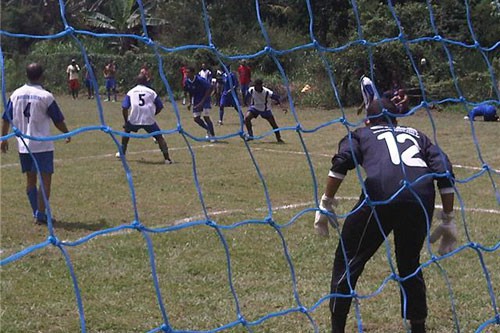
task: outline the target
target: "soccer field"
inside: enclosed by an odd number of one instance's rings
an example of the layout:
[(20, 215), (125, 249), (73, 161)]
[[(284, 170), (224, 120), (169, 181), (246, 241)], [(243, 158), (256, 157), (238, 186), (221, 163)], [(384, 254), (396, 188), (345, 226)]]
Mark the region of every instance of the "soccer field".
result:
[[(50, 207), (55, 218), (54, 234), (67, 252), (78, 283), (87, 332), (144, 332), (154, 330), (164, 323), (152, 274), (150, 253), (154, 252), (154, 267), (163, 306), (170, 325), (178, 331), (207, 331), (229, 326), (224, 332), (248, 332), (241, 324), (230, 326), (238, 320), (238, 310), (254, 332), (314, 332), (313, 320), (321, 333), (329, 331), (330, 320), (328, 302), (332, 260), (338, 237), (334, 231), (328, 239), (317, 237), (313, 229), (315, 191), (321, 197), (332, 157), (339, 141), (348, 131), (338, 120), (342, 115), (341, 110), (301, 109), (285, 114), (276, 106), (274, 112), (286, 145), (277, 144), (269, 124), (259, 117), (253, 121), (255, 135), (267, 135), (247, 144), (238, 135), (241, 129), (240, 119), (234, 109), (226, 108), (224, 126), (216, 126), (216, 135), (224, 137), (215, 143), (205, 142), (205, 132), (192, 121), (192, 114), (179, 104), (179, 124), (171, 103), (157, 117), (160, 128), (172, 132), (165, 136), (174, 165), (164, 165), (161, 152), (151, 138), (131, 138), (126, 161), (131, 173), (132, 192), (121, 160), (116, 158), (117, 147), (106, 127), (118, 131), (122, 130), (123, 121), (120, 103), (103, 102), (104, 130), (90, 128), (102, 125), (95, 101), (82, 98), (76, 102), (67, 96), (56, 96), (70, 130), (89, 129), (76, 132), (69, 144), (57, 140)], [(400, 120), (400, 124), (416, 127), (438, 142), (453, 162), (460, 200), (455, 203), (460, 246), (475, 244), (432, 264), (428, 244), (423, 248), (422, 260), (428, 291), (428, 331), (439, 333), (457, 332), (447, 282), (448, 278), (461, 332), (473, 332), (495, 316), (492, 297), (498, 307), (500, 283), (499, 228), (500, 206), (493, 187), (500, 188), (500, 147), (498, 143), (499, 123), (476, 121), (472, 131), (470, 122), (463, 120), (465, 110), (446, 108), (440, 112), (421, 109), (414, 115)], [(1, 332), (78, 332), (81, 326), (74, 286), (64, 255), (56, 246), (49, 244), (1, 267)], [(15, 140), (10, 138), (10, 152), (1, 155), (1, 259), (6, 258), (28, 247), (46, 242), (49, 235), (47, 227), (34, 225), (25, 191), (25, 176), (21, 174)], [(391, 244), (382, 247), (368, 264), (357, 286), (357, 294), (365, 296), (359, 303), (364, 330), (368, 332), (404, 332), (404, 326), (400, 316), (398, 283), (392, 280), (385, 284), (394, 262)], [(340, 190), (337, 214), (347, 214), (361, 194), (357, 172), (350, 172)], [(134, 201), (140, 223), (154, 232), (118, 228), (134, 221)], [(354, 124), (363, 121), (353, 109), (344, 109), (347, 120)], [(358, 331), (354, 306), (349, 317), (348, 332)], [(482, 332), (500, 332), (500, 327), (490, 325)], [(218, 118), (218, 110), (214, 108), (211, 116), (215, 124)], [(484, 163), (491, 172), (481, 172)]]

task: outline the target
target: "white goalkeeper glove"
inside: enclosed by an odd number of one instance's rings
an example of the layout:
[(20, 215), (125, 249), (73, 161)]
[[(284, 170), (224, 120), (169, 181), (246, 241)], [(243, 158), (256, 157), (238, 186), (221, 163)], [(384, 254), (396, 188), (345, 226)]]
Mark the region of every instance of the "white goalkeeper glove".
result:
[(433, 243), (441, 238), (440, 246), (439, 247), (438, 252), (440, 255), (444, 255), (452, 251), (456, 248), (457, 240), (457, 231), (453, 212), (447, 214), (442, 210), (438, 218), (441, 220), (441, 224), (434, 230), (430, 237), (430, 242)]
[(332, 227), (338, 227), (338, 223), (334, 209), (338, 203), (334, 198), (330, 198), (323, 194), (320, 203), (319, 208), (322, 210), (327, 211), (333, 214), (333, 216), (327, 215), (319, 211), (316, 211), (314, 225), (317, 235), (329, 237), (329, 233), (328, 224), (332, 224)]

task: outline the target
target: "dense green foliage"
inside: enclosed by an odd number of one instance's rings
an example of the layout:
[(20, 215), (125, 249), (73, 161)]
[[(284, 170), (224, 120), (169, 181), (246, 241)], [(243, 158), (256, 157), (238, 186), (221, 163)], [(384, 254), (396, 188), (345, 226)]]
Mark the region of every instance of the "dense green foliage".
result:
[[(257, 9), (254, 1), (192, 0), (179, 1), (161, 0), (143, 0), (144, 22), (140, 18), (141, 9), (134, 0), (91, 1), (81, 0), (68, 2), (65, 8), (65, 21), (75, 30), (62, 37), (49, 40), (38, 39), (2, 37), (1, 44), (6, 66), (6, 86), (10, 90), (22, 82), (24, 65), (34, 60), (41, 61), (48, 69), (47, 85), (56, 90), (65, 88), (65, 67), (74, 56), (83, 65), (83, 58), (79, 43), (83, 45), (94, 63), (99, 79), (102, 79), (101, 70), (106, 59), (114, 58), (120, 66), (119, 79), (122, 87), (129, 87), (142, 62), (150, 62), (156, 75), (156, 88), (164, 92), (166, 88), (161, 84), (155, 50), (148, 42), (143, 26), (147, 26), (147, 36), (161, 47), (156, 49), (164, 59), (164, 70), (170, 85), (177, 92), (180, 88), (179, 68), (181, 63), (190, 63), (197, 67), (203, 61), (218, 69), (220, 62), (236, 64), (236, 58), (261, 52), (268, 44), (277, 51), (288, 50), (308, 43), (308, 48), (295, 50), (277, 57), (288, 76), (296, 103), (330, 106), (337, 105), (334, 89), (319, 83), (333, 81), (342, 104), (349, 105), (359, 102), (360, 98), (357, 88), (356, 67), (372, 74), (380, 90), (389, 89), (394, 81), (407, 88), (420, 88), (418, 70), (428, 98), (435, 99), (463, 96), (475, 101), (498, 97), (494, 87), (500, 68), (498, 37), (500, 33), (500, 10), (498, 1), (478, 0), (459, 2), (451, 0), (433, 1), (430, 9), (425, 1), (399, 0), (388, 3), (359, 0), (355, 11), (348, 0), (311, 0), (312, 26), (306, 0), (261, 0)], [(2, 30), (13, 33), (48, 35), (64, 31), (65, 22), (61, 17), (58, 1), (9, 0), (2, 7)], [(270, 53), (249, 60), (255, 74), (274, 84), (275, 89), (283, 89), (277, 66)], [(440, 36), (452, 42), (444, 44), (438, 41), (418, 41), (418, 38)], [(211, 48), (171, 49), (188, 44), (216, 47)], [(297, 93), (306, 83), (314, 87), (308, 95)], [(102, 38), (80, 33), (81, 29), (103, 34)], [(366, 40), (375, 46), (358, 44), (358, 40)], [(107, 33), (128, 34), (112, 38)], [(425, 56), (427, 64), (422, 67), (419, 60)], [(265, 25), (260, 28), (257, 13)], [(333, 77), (329, 77), (327, 68), (332, 69)], [(474, 47), (476, 43), (488, 51)], [(206, 31), (206, 26), (210, 27), (210, 36)], [(317, 41), (317, 48), (311, 43)]]

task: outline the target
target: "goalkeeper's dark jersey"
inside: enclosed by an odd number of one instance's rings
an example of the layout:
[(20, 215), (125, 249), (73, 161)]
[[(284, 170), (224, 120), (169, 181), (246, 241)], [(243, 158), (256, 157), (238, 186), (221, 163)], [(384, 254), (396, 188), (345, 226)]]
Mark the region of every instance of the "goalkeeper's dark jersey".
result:
[[(394, 202), (418, 202), (415, 193), (427, 207), (433, 207), (435, 198), (434, 179), (437, 179), (439, 188), (447, 188), (452, 186), (452, 177), (440, 176), (436, 174), (443, 174), (448, 170), (452, 176), (452, 167), (447, 156), (422, 133), (414, 128), (400, 126), (392, 127), (385, 125), (358, 128), (339, 142), (339, 151), (332, 159), (332, 165), (331, 172), (344, 175), (349, 171), (355, 168), (356, 162), (362, 166), (366, 173), (365, 185), (367, 193), (372, 201), (383, 201), (389, 199), (402, 188), (404, 189), (394, 198)], [(405, 189), (405, 180), (410, 186), (411, 190)]]

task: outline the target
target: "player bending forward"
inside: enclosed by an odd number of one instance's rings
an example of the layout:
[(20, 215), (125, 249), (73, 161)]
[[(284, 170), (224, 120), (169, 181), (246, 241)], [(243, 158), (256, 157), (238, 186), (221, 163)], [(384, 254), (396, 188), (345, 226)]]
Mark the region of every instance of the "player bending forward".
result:
[[(128, 91), (122, 103), (123, 118), (125, 123), (123, 127), (126, 133), (136, 132), (140, 129), (144, 129), (148, 133), (156, 132), (161, 130), (155, 120), (155, 116), (163, 110), (163, 105), (158, 95), (154, 90), (147, 86), (148, 80), (144, 74), (139, 74), (136, 80), (137, 86)], [(167, 144), (161, 133), (153, 136), (159, 145), (160, 149), (163, 154), (165, 160), (165, 164), (172, 164), (172, 160), (170, 159)], [(125, 155), (130, 137), (123, 136), (122, 141), (121, 152)], [(115, 155), (120, 158), (120, 151)]]
[(256, 118), (259, 116), (267, 120), (275, 131), (275, 135), (278, 143), (284, 143), (279, 130), (276, 130), (279, 128), (273, 115), (271, 108), (271, 100), (275, 101), (278, 104), (280, 104), (280, 97), (271, 90), (263, 86), (263, 82), (260, 78), (254, 81), (254, 86), (249, 88), (248, 91), (247, 98), (251, 99), (250, 107), (247, 112), (244, 119), (248, 133), (248, 137), (246, 137), (246, 141), (254, 140), (253, 139), (252, 119)]
[[(342, 227), (341, 236), (335, 255), (331, 283), (331, 294), (342, 294), (348, 297), (331, 297), (330, 302), (332, 333), (344, 333), (347, 317), (352, 300), (351, 293), (355, 290), (357, 281), (363, 271), (365, 265), (392, 231), (394, 232), (395, 253), (399, 276), (404, 279), (401, 283), (401, 316), (410, 321), (412, 333), (425, 333), (425, 321), (427, 316), (426, 289), (423, 275), (420, 269), (420, 253), (427, 234), (429, 220), (433, 214), (435, 198), (434, 180), (436, 178), (443, 206), (440, 216), (442, 223), (431, 236), (431, 243), (443, 236), (438, 252), (445, 255), (456, 247), (456, 230), (453, 213), (454, 196), (452, 167), (446, 155), (426, 136), (416, 129), (397, 125), (396, 119), (382, 114), (382, 108), (397, 114), (396, 106), (386, 99), (372, 101), (367, 110), (367, 127), (357, 129), (340, 141), (338, 153), (332, 158), (332, 166), (328, 176), (326, 188), (319, 207), (322, 211), (317, 211), (314, 225), (317, 232), (322, 235), (328, 235), (328, 221), (337, 226), (337, 222), (333, 207), (335, 202), (334, 198), (347, 172), (355, 168), (358, 162), (366, 172), (363, 192), (358, 202), (346, 219)], [(382, 202), (393, 198), (389, 203), (370, 205), (364, 199), (373, 202)], [(330, 212), (327, 216), (324, 211)]]

